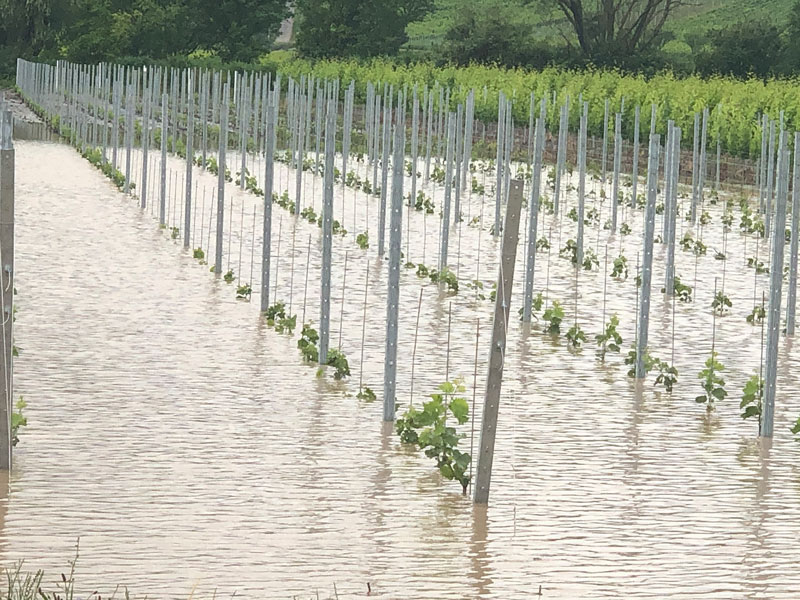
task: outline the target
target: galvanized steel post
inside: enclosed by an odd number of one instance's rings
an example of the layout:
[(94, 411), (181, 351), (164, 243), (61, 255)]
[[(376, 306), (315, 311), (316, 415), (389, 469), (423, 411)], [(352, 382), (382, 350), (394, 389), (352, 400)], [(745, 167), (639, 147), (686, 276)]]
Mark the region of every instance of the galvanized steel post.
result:
[(0, 258), (1, 262), (0, 289), (2, 300), (2, 344), (3, 356), (0, 362), (0, 431), (0, 470), (10, 470), (12, 465), (11, 419), (13, 408), (13, 316), (15, 233), (14, 229), (15, 213), (15, 153), (12, 140), (12, 115), (10, 111), (2, 111), (0, 115)]
[(698, 187), (699, 177), (699, 133), (700, 129), (699, 120), (699, 113), (694, 113), (694, 120), (693, 150), (692, 159), (692, 197), (691, 204), (690, 221), (693, 226), (696, 222), (697, 208), (699, 201), (699, 191)]
[(580, 125), (579, 129), (577, 157), (579, 175), (578, 192), (578, 221), (576, 245), (576, 261), (577, 265), (583, 264), (584, 250), (585, 187), (586, 163), (587, 139), (588, 117), (588, 103), (583, 103), (583, 110), (580, 119)]
[(271, 229), (274, 175), (275, 127), (275, 108), (273, 93), (268, 93), (265, 123), (265, 151), (264, 194), (264, 210), (262, 236), (262, 265), (261, 298), (260, 308), (263, 313), (269, 308), (271, 247)]
[(646, 376), (645, 363), (645, 356), (648, 340), (648, 334), (651, 284), (655, 219), (655, 209), (658, 181), (658, 157), (660, 138), (658, 134), (650, 135), (648, 167), (648, 194), (645, 215), (643, 249), (642, 278), (636, 354), (636, 378), (642, 378)]
[(792, 216), (791, 227), (790, 260), (789, 287), (787, 297), (786, 324), (787, 335), (794, 335), (795, 330), (796, 299), (798, 267), (798, 232), (800, 221), (800, 192), (797, 187), (800, 183), (800, 150), (800, 132), (795, 132), (794, 141), (794, 154), (792, 180)]
[(215, 272), (218, 276), (222, 275), (222, 259), (224, 234), (225, 182), (227, 139), (228, 139), (229, 95), (229, 81), (224, 84), (224, 97), (220, 107), (220, 122), (219, 139), (218, 160), (217, 219), (216, 226), (215, 263), (214, 268)]
[(411, 139), (411, 162), (412, 166), (411, 179), (411, 190), (408, 199), (408, 207), (413, 206), (416, 200), (417, 188), (418, 151), (419, 119), (419, 100), (417, 92), (417, 86), (415, 85), (412, 92), (412, 116)]
[(602, 154), (601, 161), (602, 181), (604, 186), (606, 182), (607, 148), (607, 143), (609, 119), (609, 101), (606, 97), (604, 107), (603, 133), (602, 146)]
[(493, 233), (495, 237), (499, 236), (501, 228), (502, 180), (504, 172), (503, 165), (503, 160), (504, 156), (503, 149), (504, 143), (505, 111), (506, 105), (504, 93), (499, 92), (498, 109), (497, 137), (496, 144), (497, 148), (496, 157), (495, 205), (495, 215)]
[(670, 190), (671, 196), (668, 203), (668, 208), (665, 207), (665, 218), (668, 223), (668, 229), (664, 241), (667, 247), (665, 275), (665, 293), (669, 296), (674, 296), (675, 256), (676, 222), (677, 214), (677, 191), (680, 167), (680, 151), (681, 129), (673, 126), (670, 152), (672, 153), (670, 178), (671, 182)]
[(188, 78), (187, 134), (186, 139), (185, 182), (184, 232), (184, 248), (189, 248), (190, 243), (192, 208), (192, 183), (194, 156), (193, 140), (194, 136), (194, 74), (190, 72)]
[(619, 202), (619, 181), (621, 158), (622, 137), (621, 134), (621, 116), (618, 112), (615, 116), (615, 137), (613, 167), (612, 194), (612, 208), (611, 233), (616, 232), (617, 226)]
[(525, 283), (523, 305), (523, 323), (530, 323), (532, 310), (532, 302), (535, 268), (537, 234), (541, 178), (543, 144), (545, 123), (543, 118), (536, 118), (533, 154), (533, 173), (529, 203), (529, 210)]
[(392, 97), (390, 92), (386, 97), (384, 104), (383, 119), (383, 142), (381, 166), (382, 168), (382, 174), (380, 196), (380, 207), (378, 237), (378, 252), (379, 256), (383, 256), (385, 248), (385, 230), (388, 186), (388, 169), (390, 152), (391, 134)]
[(135, 101), (132, 86), (129, 84), (127, 88), (126, 103), (126, 148), (125, 171), (125, 181), (123, 190), (126, 194), (130, 192), (131, 160), (132, 158), (132, 149), (134, 133), (134, 123)]
[(778, 154), (779, 172), (776, 199), (775, 232), (772, 247), (772, 258), (770, 272), (770, 284), (767, 329), (767, 336), (765, 374), (765, 391), (760, 433), (762, 437), (773, 437), (777, 371), (778, 347), (780, 334), (781, 304), (785, 239), (783, 233), (785, 229), (786, 205), (788, 190), (788, 150), (783, 150)]
[(319, 351), (319, 364), (326, 365), (329, 346), (330, 316), (331, 273), (332, 265), (332, 225), (333, 219), (334, 173), (336, 118), (336, 101), (330, 97), (327, 102), (327, 108), (325, 134), (325, 164), (323, 190), (322, 225), (322, 262), (320, 312)]
[(567, 106), (566, 103), (561, 106), (560, 113), (557, 152), (555, 171), (553, 203), (553, 209), (554, 215), (559, 215), (562, 181), (562, 166), (565, 160), (566, 145), (567, 137)]
[(403, 160), (405, 140), (405, 116), (401, 101), (398, 97), (396, 113), (397, 124), (395, 131), (393, 170), (393, 180), (391, 204), (387, 301), (386, 340), (384, 371), (384, 400), (383, 421), (394, 421), (395, 415), (397, 355), (399, 308), (399, 286), (401, 255), (403, 192)]
[(443, 211), (443, 216), (441, 222), (441, 239), (439, 263), (439, 271), (443, 270), (447, 265), (447, 261), (449, 238), (453, 168), (453, 159), (455, 140), (455, 114), (448, 112), (446, 121), (447, 139), (446, 143), (445, 184), (445, 191)]
[(765, 226), (764, 237), (769, 239), (771, 228), (771, 222), (773, 207), (773, 200), (775, 177), (775, 122), (770, 120), (767, 172), (767, 178)]
[(143, 95), (141, 138), (142, 155), (141, 176), (141, 188), (139, 193), (140, 199), (140, 208), (145, 209), (147, 205), (148, 175), (148, 160), (149, 148), (150, 126), (150, 96), (149, 89), (145, 88)]
[(167, 158), (168, 117), (168, 94), (164, 93), (162, 96), (161, 136), (160, 144), (161, 144), (160, 184), (159, 211), (159, 224), (165, 226), (166, 200)]

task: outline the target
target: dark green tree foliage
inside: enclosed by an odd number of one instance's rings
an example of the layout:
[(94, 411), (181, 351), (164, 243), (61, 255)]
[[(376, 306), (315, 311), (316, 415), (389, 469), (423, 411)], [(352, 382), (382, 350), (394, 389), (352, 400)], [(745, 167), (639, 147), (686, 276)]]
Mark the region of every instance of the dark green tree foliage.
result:
[(72, 14), (60, 33), (66, 58), (73, 61), (87, 63), (113, 59), (120, 56), (144, 56), (158, 58), (195, 50), (199, 47), (191, 41), (195, 22), (189, 19), (190, 10), (186, 1), (164, 0), (136, 0), (124, 3), (117, 0), (74, 0)]
[(277, 36), (282, 22), (289, 14), (288, 3), (284, 0), (185, 0), (187, 11), (186, 18), (192, 22), (193, 26), (190, 30), (190, 45), (195, 49), (213, 51), (224, 60), (251, 60), (271, 49), (272, 43)]
[(800, 0), (794, 2), (785, 32), (784, 59), (782, 66), (785, 72), (796, 72), (800, 70)]
[(446, 58), (455, 64), (484, 63), (494, 63), (511, 66), (544, 67), (553, 57), (552, 47), (534, 42), (531, 28), (519, 18), (519, 7), (514, 7), (504, 0), (489, 4), (468, 4), (460, 11), (445, 35), (444, 53)]
[(61, 57), (80, 62), (94, 62), (125, 57), (146, 57), (157, 59), (203, 51), (215, 54), (222, 60), (252, 60), (269, 49), (290, 9), (284, 0), (0, 0), (0, 59), (13, 70), (13, 57), (20, 56), (49, 59)]
[(343, 56), (368, 57), (379, 55), (394, 55), (407, 40), (405, 29), (410, 22), (422, 19), (432, 8), (432, 0), (297, 0), (295, 16), (296, 45), (301, 54), (310, 57), (339, 57)]
[(763, 77), (776, 74), (779, 68), (783, 49), (778, 28), (767, 21), (745, 21), (733, 26), (711, 31), (708, 36), (709, 42), (699, 53), (696, 63), (699, 71), (704, 74), (714, 73), (744, 77), (752, 75)]
[(27, 58), (41, 56), (49, 58), (55, 56), (57, 47), (57, 40), (54, 32), (65, 19), (68, 6), (66, 0), (0, 0), (0, 79), (12, 79), (16, 69), (16, 58), (20, 56)]

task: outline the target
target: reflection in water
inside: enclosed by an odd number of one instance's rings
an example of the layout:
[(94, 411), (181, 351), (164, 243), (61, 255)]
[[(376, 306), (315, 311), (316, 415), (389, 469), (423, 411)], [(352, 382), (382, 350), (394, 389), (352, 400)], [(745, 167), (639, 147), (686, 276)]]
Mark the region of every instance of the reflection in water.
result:
[[(10, 477), (19, 478), (20, 474), (18, 468), (12, 475), (7, 471), (0, 470), (0, 532), (5, 532), (6, 518), (8, 513), (10, 498)], [(8, 548), (5, 535), (0, 537), (0, 556), (6, 556)]]
[(489, 555), (488, 550), (488, 505), (474, 504), (472, 508), (472, 530), (470, 554), (470, 576), (474, 583), (473, 588), (477, 598), (489, 598), (492, 581), (488, 574)]
[(769, 596), (769, 567), (774, 557), (768, 542), (770, 537), (768, 519), (771, 512), (768, 507), (770, 491), (770, 455), (772, 448), (772, 439), (759, 438), (754, 445), (757, 453), (753, 458), (753, 466), (758, 468), (754, 471), (756, 484), (752, 510), (745, 513), (745, 521), (750, 535), (743, 558), (743, 564), (746, 568), (746, 574), (748, 581), (751, 585), (747, 591), (747, 598), (763, 598)]
[[(517, 318), (525, 253), (518, 252), (490, 508), (472, 507), (455, 483), (442, 481), (430, 459), (402, 449), (390, 426), (381, 427), (382, 402), (360, 403), (353, 396), (362, 365), (363, 272), (370, 272), (363, 368), (365, 386), (382, 390), (386, 302), (386, 261), (377, 257), (377, 200), (346, 188), (345, 228), (351, 233), (334, 241), (332, 341), (347, 353), (354, 381), (337, 384), (300, 360), (295, 335), (281, 335), (259, 318), (257, 293), (251, 303), (235, 301), (235, 286), (220, 281), (155, 226), (150, 208), (143, 213), (66, 146), (20, 140), (18, 145), (18, 334), (23, 353), (16, 366), (17, 389), (29, 402), (29, 426), (23, 434), (0, 533), (2, 563), (26, 557), (33, 568), (61, 569), (81, 536), (80, 581), (105, 592), (124, 582), (141, 595), (172, 597), (218, 593), (273, 597), (329, 595), (335, 586), (341, 598), (362, 596), (369, 581), (375, 596), (389, 598), (534, 598), (541, 583), (546, 598), (795, 597), (800, 583), (800, 493), (796, 472), (800, 449), (786, 431), (798, 412), (799, 360), (788, 342), (781, 352), (775, 446), (764, 456), (742, 452), (742, 436), (755, 437), (754, 425), (739, 418), (738, 391), (759, 364), (760, 331), (743, 321), (752, 306), (754, 272), (743, 267), (749, 250), (729, 239), (726, 290), (734, 304), (731, 316), (718, 319), (717, 340), (729, 394), (709, 420), (693, 398), (700, 392), (697, 375), (708, 355), (713, 286), (701, 285), (720, 275), (720, 261), (678, 251), (677, 274), (700, 282), (694, 302), (672, 304), (653, 293), (650, 349), (664, 361), (671, 355), (673, 308), (679, 381), (672, 395), (653, 389), (653, 378), (632, 384), (619, 354), (598, 363), (593, 342), (603, 325), (603, 275), (596, 270), (579, 272), (579, 323), (590, 340), (581, 351), (568, 352), (563, 339), (546, 336), (536, 321), (525, 331)], [(476, 385), (480, 413), (493, 305), (463, 285), (475, 276), (480, 236), (480, 279), (487, 297), (497, 273), (497, 244), (487, 231), (468, 225), (486, 200), (467, 194), (452, 257), (463, 287), (452, 297), (406, 268), (401, 273), (398, 406), (407, 405), (419, 287), (424, 284), (414, 384), (415, 402), (430, 394), (446, 375), (448, 319), (453, 306), (449, 374), (473, 383), (476, 318), (482, 323)], [(273, 232), (273, 254), (282, 249), (273, 297), (292, 302), (299, 321), (318, 322), (320, 241), (317, 224), (295, 221), (276, 206), (281, 233)], [(561, 216), (541, 214), (539, 235), (551, 238), (552, 250), (538, 256), (534, 290), (565, 307), (563, 334), (574, 321), (575, 269), (557, 253), (574, 234), (574, 223), (564, 216), (575, 198), (569, 193)], [(633, 235), (611, 237), (608, 255), (626, 254), (632, 273), (626, 283), (608, 279), (605, 318), (619, 314), (624, 355), (634, 338), (636, 292), (633, 269), (640, 249), (641, 211), (627, 212)], [(252, 231), (252, 212), (260, 224), (262, 201), (229, 187), (225, 234), (237, 275), (261, 255), (261, 235)], [(403, 219), (405, 260), (435, 266), (440, 220), (414, 211)], [(194, 247), (206, 245), (216, 208), (211, 201), (216, 178), (196, 170), (200, 197)], [(181, 161), (171, 159), (169, 226), (181, 227)], [(721, 247), (720, 206), (709, 206), (713, 223), (702, 232), (708, 248)], [(589, 245), (603, 253), (608, 203), (599, 203), (602, 224), (587, 230)], [(320, 209), (319, 184), (305, 173), (306, 203)], [(354, 234), (370, 229), (370, 249), (356, 248)], [(294, 190), (294, 176), (280, 165), (277, 180)], [(663, 282), (663, 262), (656, 258), (653, 282)], [(249, 171), (263, 176), (263, 162), (256, 158)], [(345, 251), (348, 255), (347, 291), (342, 290)], [(678, 237), (688, 228), (684, 204)], [(491, 222), (494, 208), (488, 202), (483, 217)], [(141, 157), (133, 155), (138, 182)], [(252, 289), (261, 288), (257, 268)]]

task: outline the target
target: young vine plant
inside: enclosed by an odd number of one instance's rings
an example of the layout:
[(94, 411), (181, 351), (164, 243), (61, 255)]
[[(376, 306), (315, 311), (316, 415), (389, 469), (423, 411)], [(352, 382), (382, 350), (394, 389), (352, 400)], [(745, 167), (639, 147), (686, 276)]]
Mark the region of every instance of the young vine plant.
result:
[(712, 302), (711, 307), (713, 312), (720, 316), (726, 314), (732, 306), (732, 302), (729, 297), (725, 295), (723, 291), (717, 291)]
[(703, 395), (698, 395), (695, 399), (697, 403), (706, 404), (707, 410), (712, 412), (716, 401), (721, 401), (727, 396), (727, 392), (724, 388), (725, 382), (723, 378), (719, 373), (724, 370), (724, 365), (717, 360), (718, 353), (713, 351), (705, 363), (705, 367), (698, 375), (703, 391)]
[(554, 301), (552, 305), (545, 310), (542, 318), (547, 323), (547, 327), (545, 328), (545, 332), (552, 335), (556, 335), (560, 334), (560, 327), (565, 314), (562, 306), (558, 301)]
[(439, 385), (437, 392), (430, 395), (430, 400), (424, 403), (420, 410), (411, 404), (396, 423), (396, 431), (402, 443), (416, 446), (427, 456), (436, 460), (436, 465), (440, 473), (445, 479), (458, 481), (462, 487), (462, 492), (466, 495), (470, 480), (468, 471), (471, 458), (469, 454), (458, 450), (459, 441), (465, 438), (465, 434), (459, 433), (454, 426), (447, 426), (448, 415), (452, 415), (458, 425), (465, 425), (469, 418), (469, 407), (467, 399), (462, 395), (467, 391), (461, 380), (445, 381)]
[(579, 349), (587, 340), (586, 334), (583, 331), (578, 324), (574, 324), (568, 331), (566, 335), (566, 338), (570, 347), (574, 349)]
[(596, 335), (595, 339), (598, 346), (598, 355), (601, 361), (604, 362), (607, 352), (614, 352), (619, 353), (622, 342), (622, 337), (617, 330), (619, 323), (619, 319), (617, 315), (613, 314), (608, 322), (605, 326), (603, 333)]
[(756, 417), (760, 423), (762, 411), (762, 406), (764, 385), (764, 381), (758, 373), (754, 373), (747, 381), (744, 386), (742, 392), (742, 399), (740, 403), (740, 409), (742, 410), (741, 417), (745, 419)]

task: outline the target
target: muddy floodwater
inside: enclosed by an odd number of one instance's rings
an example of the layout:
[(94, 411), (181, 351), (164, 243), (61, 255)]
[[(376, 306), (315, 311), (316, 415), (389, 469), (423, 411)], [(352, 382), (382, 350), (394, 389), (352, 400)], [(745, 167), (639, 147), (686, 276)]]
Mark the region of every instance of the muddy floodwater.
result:
[[(55, 582), (81, 539), (76, 581), (82, 593), (128, 585), (135, 597), (177, 598), (239, 595), (270, 598), (363, 597), (369, 581), (374, 597), (415, 599), (480, 598), (543, 598), (797, 598), (800, 585), (800, 445), (788, 430), (800, 413), (799, 349), (781, 337), (774, 441), (759, 443), (756, 423), (740, 418), (741, 386), (759, 366), (761, 328), (744, 322), (769, 282), (744, 264), (756, 251), (756, 239), (742, 237), (736, 225), (723, 241), (721, 203), (705, 206), (713, 220), (702, 232), (709, 254), (698, 258), (677, 248), (677, 274), (694, 288), (695, 302), (673, 304), (663, 297), (663, 246), (655, 249), (650, 352), (671, 361), (674, 313), (674, 362), (681, 375), (673, 393), (628, 379), (621, 355), (597, 361), (593, 339), (611, 313), (619, 314), (624, 355), (633, 343), (637, 289), (633, 282), (641, 244), (642, 210), (625, 209), (632, 234), (611, 236), (600, 225), (587, 228), (587, 243), (599, 256), (599, 269), (577, 272), (558, 253), (576, 227), (564, 214), (576, 203), (572, 191), (559, 218), (542, 213), (539, 232), (551, 240), (551, 250), (538, 253), (534, 290), (564, 304), (566, 329), (577, 319), (590, 340), (580, 352), (520, 321), (526, 223), (521, 231), (489, 510), (475, 509), (457, 483), (440, 480), (430, 459), (405, 449), (381, 421), (387, 266), (377, 253), (377, 200), (337, 184), (335, 214), (349, 233), (334, 240), (331, 343), (350, 358), (351, 379), (339, 383), (302, 362), (294, 335), (277, 334), (259, 315), (257, 293), (250, 303), (235, 299), (237, 282), (260, 286), (262, 200), (228, 183), (224, 263), (240, 280), (229, 285), (214, 275), (154, 220), (158, 162), (152, 162), (148, 207), (121, 192), (69, 147), (55, 142), (19, 140), (17, 150), (16, 345), (15, 388), (30, 404), (7, 493), (0, 503), (0, 558), (4, 564), (23, 559)], [(462, 282), (458, 295), (449, 295), (410, 268), (401, 273), (398, 403), (402, 412), (411, 398), (418, 404), (445, 378), (463, 377), (471, 405), (475, 389), (478, 431), (493, 306), (465, 284), (481, 279), (488, 297), (497, 269), (498, 244), (489, 231), (495, 208), (490, 179), (478, 171), (488, 194), (462, 197), (465, 219), (450, 232), (450, 263)], [(302, 321), (319, 323), (320, 229), (274, 205), (272, 243), (277, 294)], [(716, 342), (729, 395), (710, 415), (693, 400), (701, 391), (697, 374), (711, 351), (713, 282), (723, 285), (733, 304), (730, 314), (716, 319)], [(442, 189), (424, 185), (437, 211), (403, 213), (403, 260), (436, 266)], [(195, 225), (191, 246), (206, 249), (216, 178), (196, 168)], [(625, 283), (603, 276), (606, 245), (610, 264), (621, 248), (632, 273)], [(304, 173), (303, 205), (321, 210), (321, 180)], [(168, 227), (182, 227), (180, 182), (172, 186)], [(295, 191), (295, 173), (278, 164), (278, 190)], [(359, 377), (379, 395), (373, 403), (356, 399)], [(359, 250), (354, 235), (369, 229), (370, 249)], [(607, 212), (593, 182), (590, 205)], [(252, 159), (251, 171), (263, 180), (263, 160)], [(181, 181), (183, 162), (171, 156), (170, 165)], [(133, 171), (140, 181), (141, 157), (136, 154)], [(471, 447), (471, 420), (461, 449)], [(688, 227), (681, 210), (677, 238)], [(725, 245), (727, 261), (713, 259)], [(768, 264), (765, 241), (758, 254)]]

